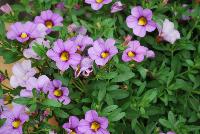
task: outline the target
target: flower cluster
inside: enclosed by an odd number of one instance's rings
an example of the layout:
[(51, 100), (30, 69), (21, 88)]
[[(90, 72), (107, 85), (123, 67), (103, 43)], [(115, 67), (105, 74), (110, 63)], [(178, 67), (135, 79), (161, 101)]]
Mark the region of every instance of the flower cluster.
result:
[(64, 124), (63, 127), (66, 131), (67, 133), (74, 134), (91, 134), (89, 133), (97, 134), (111, 134), (107, 131), (108, 123), (108, 119), (104, 117), (99, 117), (97, 112), (94, 110), (89, 110), (91, 111), (87, 111), (85, 115), (85, 119), (81, 119), (79, 122), (79, 119), (75, 116), (70, 116), (69, 118), (69, 122)]
[[(157, 66), (152, 59), (157, 57), (159, 53), (153, 51), (163, 49), (158, 46), (150, 46), (148, 42), (158, 43), (165, 41), (174, 44), (176, 40), (181, 38), (180, 34), (175, 24), (168, 19), (160, 20), (155, 19), (152, 11), (153, 7), (149, 9), (138, 6), (131, 7), (125, 12), (127, 5), (121, 1), (103, 0), (83, 0), (84, 5), (90, 4), (92, 9), (98, 15), (102, 9), (111, 6), (108, 12), (116, 19), (110, 19), (98, 18), (94, 21), (99, 28), (94, 28), (90, 25), (86, 26), (85, 22), (82, 18), (81, 5), (72, 3), (73, 7), (65, 6), (66, 2), (54, 3), (54, 7), (49, 10), (41, 11), (38, 16), (34, 16), (32, 21), (20, 22), (16, 22), (10, 25), (6, 34), (7, 39), (12, 41), (18, 47), (6, 48), (5, 51), (10, 51), (15, 54), (9, 56), (1, 54), (5, 57), (15, 57), (16, 60), (20, 56), (24, 58), (20, 61), (15, 63), (12, 68), (12, 75), (10, 79), (5, 75), (0, 73), (0, 83), (5, 79), (9, 79), (11, 88), (16, 89), (13, 94), (7, 91), (8, 96), (15, 100), (14, 102), (26, 105), (26, 107), (14, 103), (12, 109), (4, 105), (4, 95), (0, 95), (0, 119), (7, 119), (1, 128), (0, 126), (0, 134), (22, 134), (24, 125), (29, 119), (29, 115), (32, 122), (32, 115), (39, 117), (39, 121), (33, 121), (36, 129), (44, 122), (48, 122), (48, 116), (67, 118), (68, 112), (75, 116), (69, 116), (68, 122), (63, 124), (62, 128), (69, 134), (108, 134), (117, 132), (110, 127), (108, 122), (117, 121), (125, 117), (132, 123), (127, 127), (135, 127), (139, 122), (139, 116), (148, 117), (147, 112), (149, 104), (158, 96), (158, 89), (150, 87), (158, 81), (168, 81), (167, 84), (163, 83), (158, 85), (164, 89), (163, 85), (167, 85), (167, 90), (177, 85), (170, 85), (171, 79), (167, 77), (174, 77), (174, 71), (172, 70), (169, 75), (173, 74), (173, 76), (162, 76), (162, 72), (157, 74), (157, 70), (163, 69), (155, 69), (152, 71), (146, 67), (142, 67), (143, 63), (151, 61)], [(9, 3), (0, 7), (1, 11), (7, 14), (14, 13)], [(118, 19), (124, 30), (120, 30), (116, 33), (117, 29), (110, 27), (116, 27), (108, 23), (114, 22)], [(138, 71), (142, 78), (140, 82), (140, 76), (133, 78), (133, 83), (126, 81), (138, 74), (132, 70), (133, 66)], [(128, 90), (134, 88), (138, 86), (140, 91), (135, 98), (132, 98), (133, 91)], [(68, 12), (76, 14), (79, 14), (81, 17), (73, 16), (69, 19), (61, 12)], [(132, 116), (131, 110), (126, 113), (121, 111), (128, 109), (129, 106), (138, 112)], [(105, 23), (105, 33), (112, 29), (110, 33), (104, 34), (99, 32)], [(84, 15), (89, 18), (91, 9), (87, 6), (84, 10), (88, 15)], [(173, 44), (171, 48), (165, 50), (173, 56), (174, 52)], [(119, 101), (129, 96), (131, 100), (126, 103)], [(157, 37), (152, 41), (150, 37), (155, 34), (157, 29)], [(85, 111), (85, 118), (80, 119), (83, 112), (80, 111)], [(123, 40), (119, 37), (115, 37), (115, 34), (124, 36)], [(142, 93), (150, 86), (149, 93)], [(149, 79), (153, 78), (147, 85), (145, 78)], [(4, 87), (10, 89), (10, 87), (0, 85), (0, 89)], [(166, 134), (175, 134), (175, 132), (170, 131)], [(123, 13), (125, 16), (118, 16), (118, 13)], [(170, 98), (166, 97), (166, 99), (159, 99), (165, 101)], [(82, 102), (89, 103), (83, 106)], [(168, 59), (163, 64), (168, 64)], [(96, 21), (102, 20), (102, 24)], [(192, 79), (193, 75), (187, 75)], [(147, 42), (144, 37), (148, 38)], [(165, 71), (169, 71), (168, 67)], [(94, 91), (90, 95), (90, 91)], [(8, 99), (8, 103), (12, 102)], [(98, 114), (106, 116), (102, 117)], [(141, 95), (144, 98), (140, 99)], [(136, 116), (136, 119), (131, 119)], [(54, 131), (49, 132), (54, 134)], [(124, 124), (120, 122), (119, 125)], [(135, 102), (136, 100), (141, 102)], [(165, 134), (159, 131), (161, 134)]]

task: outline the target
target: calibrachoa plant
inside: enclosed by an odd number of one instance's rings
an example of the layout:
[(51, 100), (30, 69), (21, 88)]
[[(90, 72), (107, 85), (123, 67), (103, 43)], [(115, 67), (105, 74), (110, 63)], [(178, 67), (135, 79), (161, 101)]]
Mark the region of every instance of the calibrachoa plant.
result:
[[(6, 64), (13, 63), (11, 73), (0, 67), (0, 134), (113, 134), (200, 134), (200, 90), (200, 45), (200, 8), (199, 1), (185, 0), (100, 0), (53, 0), (49, 1), (43, 0), (7, 0), (0, 3), (0, 53)], [(5, 84), (7, 80), (10, 84)]]

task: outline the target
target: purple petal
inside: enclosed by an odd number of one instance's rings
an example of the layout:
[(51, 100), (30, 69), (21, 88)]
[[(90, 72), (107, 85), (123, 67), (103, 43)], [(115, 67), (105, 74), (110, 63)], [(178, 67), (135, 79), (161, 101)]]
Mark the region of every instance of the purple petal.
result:
[(144, 9), (143, 11), (143, 15), (147, 20), (151, 20), (152, 18), (152, 11), (149, 9)]
[(95, 121), (98, 117), (98, 113), (94, 110), (89, 110), (91, 111), (87, 111), (85, 115), (85, 120), (90, 122)]
[(150, 20), (151, 21), (148, 21), (147, 25), (144, 27), (146, 27), (146, 31), (151, 32), (155, 30), (157, 26), (156, 23)]
[(140, 37), (144, 37), (146, 35), (146, 31), (145, 27), (141, 26), (138, 26), (134, 28), (133, 31), (134, 34)]
[(143, 8), (141, 6), (137, 6), (131, 9), (131, 13), (134, 17), (138, 18), (142, 16), (143, 12)]
[(135, 17), (131, 15), (127, 17), (126, 20), (127, 26), (130, 28), (136, 28), (134, 27), (138, 26), (138, 19)]

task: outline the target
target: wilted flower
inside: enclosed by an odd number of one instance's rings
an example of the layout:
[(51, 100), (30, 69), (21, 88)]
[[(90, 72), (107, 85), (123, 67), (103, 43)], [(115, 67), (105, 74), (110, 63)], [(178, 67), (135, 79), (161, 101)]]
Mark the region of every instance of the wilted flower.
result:
[(0, 83), (5, 80), (5, 76), (4, 75), (0, 73)]
[(48, 97), (50, 99), (59, 100), (57, 101), (61, 102), (66, 105), (70, 103), (70, 98), (68, 97), (69, 93), (69, 91), (67, 87), (62, 87), (62, 82), (59, 80), (53, 80), (46, 88), (45, 86), (46, 90), (50, 91), (49, 92)]
[(45, 75), (41, 75), (38, 79), (34, 77), (29, 78), (26, 83), (26, 89), (22, 90), (21, 89), (20, 96), (25, 97), (32, 97), (32, 89), (34, 89), (34, 88), (38, 91), (43, 91), (41, 92), (47, 93), (47, 89), (45, 87), (50, 83), (50, 79)]
[(78, 128), (79, 131), (86, 134), (91, 134), (89, 133), (96, 134), (111, 134), (107, 131), (108, 123), (108, 119), (104, 117), (99, 117), (97, 112), (94, 110), (89, 110), (91, 111), (87, 111), (85, 115), (85, 119), (80, 120)]
[(128, 35), (125, 37), (124, 38), (123, 46), (127, 46), (130, 41), (132, 40), (132, 36)]
[(112, 0), (85, 0), (85, 3), (90, 4), (91, 4), (91, 8), (94, 10), (98, 10), (102, 8), (104, 4), (108, 4), (112, 2)]
[(47, 48), (50, 48), (50, 44), (49, 46), (50, 42), (51, 41), (45, 40), (42, 38), (38, 38), (34, 40), (30, 43), (29, 48), (25, 49), (24, 48), (23, 55), (27, 58), (41, 59), (41, 57), (36, 54), (33, 50), (32, 46), (36, 45), (34, 44), (42, 45)]
[(39, 24), (41, 23), (45, 25), (48, 29), (46, 32), (49, 33), (51, 32), (51, 28), (55, 26), (62, 26), (63, 17), (56, 13), (54, 13), (50, 10), (45, 10), (47, 11), (42, 11), (40, 16), (36, 16), (34, 20), (35, 23)]
[(128, 27), (133, 29), (133, 33), (138, 36), (140, 37), (144, 37), (146, 35), (146, 31), (151, 32), (155, 30), (156, 28), (156, 24), (153, 20), (152, 22), (152, 11), (149, 9), (143, 9), (142, 7), (138, 6), (133, 8), (132, 7), (131, 14), (131, 15), (127, 17), (126, 22), (128, 26)]
[(73, 23), (71, 24), (67, 27), (69, 33), (72, 33), (84, 35), (87, 33), (87, 29), (85, 27), (81, 26), (77, 26), (77, 25)]
[(63, 126), (63, 127), (66, 131), (68, 134), (83, 134), (78, 130), (79, 120), (76, 116), (70, 116), (69, 118), (69, 122), (68, 123), (64, 123)]
[(92, 45), (93, 41), (93, 39), (88, 36), (79, 35), (77, 36), (73, 39), (74, 44), (77, 48), (77, 51), (81, 51), (80, 52), (84, 51), (85, 47), (90, 46), (88, 45)]
[(29, 120), (29, 116), (27, 115), (25, 111), (25, 107), (20, 105), (14, 105), (14, 108), (11, 110), (4, 111), (1, 116), (2, 120), (4, 118), (6, 118), (6, 122), (4, 124), (0, 129), (0, 134), (1, 132), (5, 134), (7, 133), (12, 134), (20, 134), (24, 133), (22, 131), (22, 127), (25, 122)]
[(21, 63), (17, 63), (13, 66), (12, 70), (13, 74), (10, 79), (10, 83), (13, 88), (15, 88), (19, 86), (24, 87), (26, 87), (26, 83), (29, 78), (34, 76), (36, 74), (36, 70), (35, 69), (31, 67), (31, 61), (29, 60), (25, 60)]
[(56, 4), (56, 8), (62, 10), (66, 9), (65, 8), (64, 2), (60, 2)]
[(131, 41), (130, 43), (129, 41), (128, 48), (123, 52), (122, 59), (124, 62), (128, 62), (132, 60), (136, 61), (137, 62), (141, 62), (143, 61), (145, 56), (146, 56), (147, 48), (143, 46), (140, 45), (139, 41)]
[(79, 76), (82, 72), (82, 75), (88, 77), (86, 76), (90, 76), (88, 75), (94, 70), (92, 68), (93, 64), (93, 60), (88, 57), (85, 57), (84, 59), (83, 57), (79, 65), (72, 68), (75, 70), (75, 78), (79, 77)]
[(44, 38), (46, 34), (45, 30), (46, 31), (47, 30), (45, 26), (42, 24), (36, 24), (32, 22), (20, 23), (22, 22), (17, 22), (13, 24), (10, 27), (10, 29), (7, 34), (7, 38), (12, 40), (16, 40), (15, 39), (22, 43), (28, 41), (30, 39), (40, 38)]
[(111, 8), (111, 13), (114, 13), (120, 11), (124, 9), (124, 5), (120, 2), (122, 1), (118, 1), (114, 3)]
[(170, 21), (167, 19), (165, 19), (163, 23), (163, 26), (158, 26), (159, 36), (161, 39), (162, 41), (162, 39), (171, 43), (171, 44), (175, 44), (173, 43), (178, 39), (180, 39), (180, 35), (179, 31), (174, 28), (174, 24)]
[(81, 57), (77, 52), (76, 54), (77, 48), (76, 46), (75, 46), (73, 41), (69, 40), (68, 40), (64, 42), (62, 41), (64, 40), (58, 39), (55, 43), (54, 41), (54, 45), (53, 49), (48, 50), (47, 52), (47, 56), (56, 62), (56, 66), (62, 71), (64, 71), (68, 69), (70, 64), (72, 66), (76, 66), (80, 63)]
[(88, 49), (88, 53), (91, 59), (94, 60), (97, 65), (104, 66), (114, 55), (118, 53), (118, 50), (116, 46), (115, 45), (115, 40), (110, 38), (105, 41), (101, 38), (97, 40), (93, 43), (93, 47), (92, 47)]
[(8, 3), (6, 3), (6, 4), (1, 6), (0, 9), (1, 11), (8, 14), (12, 12), (12, 9)]

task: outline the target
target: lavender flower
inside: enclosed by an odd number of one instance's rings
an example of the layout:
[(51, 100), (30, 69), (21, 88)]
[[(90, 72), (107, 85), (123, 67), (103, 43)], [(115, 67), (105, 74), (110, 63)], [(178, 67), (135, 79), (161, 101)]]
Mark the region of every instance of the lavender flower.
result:
[(93, 60), (88, 57), (85, 57), (84, 59), (83, 57), (79, 65), (72, 68), (75, 70), (75, 78), (79, 77), (79, 76), (82, 72), (82, 75), (88, 77), (86, 76), (90, 76), (88, 75), (94, 70), (92, 68), (93, 64)]
[(112, 2), (112, 0), (85, 0), (85, 3), (90, 4), (91, 4), (91, 8), (94, 10), (98, 10), (102, 8), (104, 4), (108, 4)]
[(29, 78), (26, 83), (26, 89), (22, 90), (21, 89), (20, 96), (25, 97), (30, 97), (34, 96), (32, 94), (32, 89), (34, 89), (34, 87), (37, 91), (41, 92), (41, 91), (45, 93), (47, 93), (47, 89), (44, 87), (48, 86), (49, 82), (50, 84), (50, 79), (45, 75), (43, 75), (38, 78), (38, 79), (34, 77)]
[(55, 43), (54, 41), (54, 45), (53, 49), (48, 50), (47, 52), (47, 56), (56, 62), (56, 66), (62, 71), (64, 71), (68, 69), (70, 64), (72, 66), (76, 66), (80, 63), (81, 57), (77, 52), (76, 54), (77, 48), (76, 46), (75, 46), (73, 41), (68, 40), (64, 42), (60, 39), (58, 39)]
[(93, 39), (87, 36), (79, 35), (73, 39), (74, 44), (77, 48), (77, 50), (81, 52), (84, 51), (85, 47), (89, 46), (89, 45), (93, 44)]
[(1, 6), (0, 9), (1, 11), (7, 14), (11, 13), (12, 11), (12, 9), (8, 3), (6, 3), (6, 4)]
[(22, 127), (25, 122), (29, 120), (29, 116), (25, 113), (25, 107), (24, 107), (20, 105), (14, 105), (14, 108), (12, 110), (8, 110), (3, 112), (1, 118), (6, 118), (6, 122), (4, 124), (0, 129), (0, 133), (2, 132), (6, 134), (6, 133), (13, 134), (20, 134), (24, 133), (22, 131)]
[(58, 80), (54, 80), (46, 87), (45, 88), (47, 89), (44, 89), (49, 91), (48, 98), (51, 99), (57, 100), (61, 102), (66, 105), (70, 103), (70, 98), (68, 97), (69, 91), (67, 87), (62, 87), (62, 82)]
[(172, 44), (174, 44), (177, 39), (180, 39), (180, 35), (179, 31), (174, 28), (174, 24), (170, 21), (167, 19), (165, 19), (163, 23), (163, 26), (159, 26), (158, 24), (159, 38), (161, 38), (161, 40), (164, 40), (170, 42)]
[(85, 119), (80, 120), (80, 122), (78, 128), (79, 131), (85, 134), (110, 134), (107, 130), (108, 125), (108, 121), (107, 118), (103, 117), (99, 117), (97, 112), (95, 110), (91, 110), (87, 112), (86, 111), (85, 118)]
[(23, 55), (27, 58), (31, 58), (38, 59), (38, 60), (42, 58), (36, 54), (33, 50), (32, 46), (36, 44), (35, 43), (39, 45), (42, 45), (47, 48), (50, 48), (50, 41), (46, 40), (45, 40), (42, 38), (38, 38), (34, 40), (30, 43), (29, 48), (23, 50)]
[(63, 127), (66, 131), (68, 134), (83, 134), (78, 130), (79, 120), (76, 116), (70, 116), (69, 118), (69, 122), (64, 124)]
[(142, 7), (138, 6), (133, 8), (132, 7), (131, 14), (131, 15), (127, 17), (126, 22), (128, 27), (133, 29), (133, 33), (138, 36), (140, 37), (144, 37), (146, 35), (146, 31), (151, 32), (155, 30), (156, 28), (156, 24), (153, 20), (152, 22), (152, 11), (149, 9), (143, 9)]
[(87, 31), (87, 29), (85, 27), (81, 26), (77, 26), (77, 25), (73, 23), (71, 24), (67, 27), (69, 33), (74, 33), (78, 35), (78, 34), (85, 35), (86, 35)]
[(47, 30), (45, 26), (42, 24), (36, 24), (32, 22), (20, 23), (22, 22), (17, 22), (13, 24), (10, 27), (10, 31), (8, 31), (7, 36), (8, 39), (15, 40), (15, 39), (22, 43), (28, 41), (30, 39), (40, 38), (44, 38), (46, 34), (45, 30), (46, 31)]
[(124, 8), (123, 3), (122, 5), (121, 1), (118, 1), (114, 3), (111, 8), (111, 13), (113, 13), (123, 10)]
[(124, 62), (128, 62), (132, 60), (136, 61), (137, 62), (141, 62), (143, 61), (147, 51), (147, 48), (143, 46), (140, 45), (139, 41), (131, 41), (130, 43), (129, 41), (128, 48), (123, 52), (122, 59)]
[(56, 13), (54, 13), (50, 10), (45, 10), (47, 11), (42, 11), (40, 15), (41, 16), (36, 16), (34, 22), (38, 24), (42, 23), (43, 24), (49, 29), (45, 32), (49, 33), (51, 32), (51, 28), (55, 26), (62, 26), (63, 17)]
[(15, 88), (19, 86), (24, 87), (26, 87), (26, 83), (29, 78), (34, 76), (36, 74), (36, 70), (35, 69), (31, 67), (31, 61), (29, 60), (25, 60), (23, 61), (21, 62), (23, 63), (17, 63), (13, 66), (12, 70), (13, 74), (10, 79), (10, 83), (13, 88)]
[(99, 39), (97, 40), (93, 43), (93, 47), (92, 47), (88, 49), (88, 53), (91, 59), (94, 60), (97, 65), (104, 66), (114, 55), (118, 53), (118, 50), (116, 46), (114, 46), (115, 42), (115, 40), (113, 39), (107, 39), (105, 42), (103, 39)]
[(146, 55), (147, 58), (154, 58), (155, 56), (155, 55), (154, 51), (150, 50), (147, 50)]

